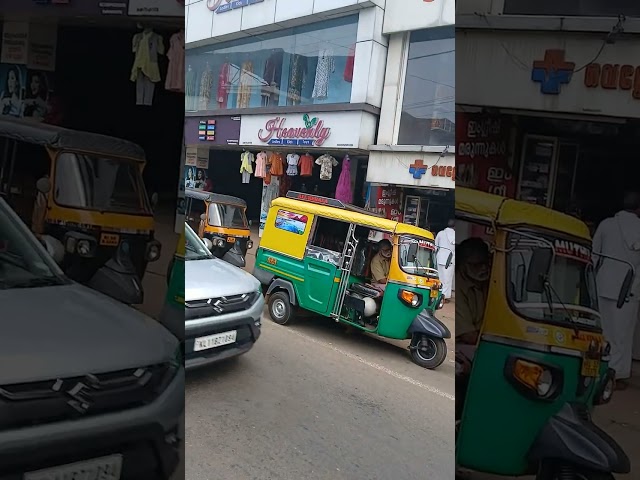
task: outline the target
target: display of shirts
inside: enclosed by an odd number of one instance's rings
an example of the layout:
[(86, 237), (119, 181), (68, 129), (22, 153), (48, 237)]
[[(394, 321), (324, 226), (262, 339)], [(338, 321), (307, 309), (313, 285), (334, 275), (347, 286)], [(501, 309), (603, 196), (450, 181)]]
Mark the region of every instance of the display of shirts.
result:
[(280, 176), (284, 175), (284, 159), (281, 153), (275, 152), (270, 155), (269, 159), (270, 167), (270, 176)]
[(267, 156), (266, 152), (262, 151), (257, 154), (256, 159), (255, 176), (259, 178), (264, 178), (267, 173), (266, 165), (267, 161)]
[(158, 64), (158, 56), (165, 53), (163, 38), (150, 29), (145, 29), (143, 32), (135, 34), (132, 41), (132, 50), (135, 55), (134, 61), (131, 72), (130, 80), (134, 82), (138, 81), (138, 74), (141, 73), (147, 77), (150, 81), (156, 83), (161, 80)]
[(242, 175), (242, 183), (246, 184), (250, 182), (250, 178), (253, 171), (253, 164), (255, 160), (254, 156), (251, 152), (245, 151), (241, 156), (241, 163), (240, 172)]
[(351, 83), (353, 80), (354, 67), (355, 55), (355, 45), (350, 47), (347, 58), (343, 77), (345, 81)]
[(204, 72), (202, 73), (200, 85), (200, 95), (199, 110), (208, 110), (210, 102), (211, 91), (213, 87), (213, 74), (210, 67), (207, 62)]
[(313, 167), (314, 157), (307, 153), (300, 157), (299, 166), (300, 164), (300, 176), (304, 176), (308, 177), (313, 175)]
[(229, 63), (224, 63), (221, 67), (218, 77), (218, 83), (216, 99), (218, 103), (219, 108), (223, 109), (227, 107), (227, 102), (230, 89), (230, 80), (229, 82), (230, 67)]
[(321, 166), (320, 176), (320, 180), (331, 180), (332, 176), (333, 168), (334, 167), (338, 166), (338, 162), (335, 158), (328, 154), (324, 154), (315, 161), (316, 164)]
[(330, 76), (335, 70), (335, 61), (332, 49), (324, 49), (319, 54), (314, 87), (312, 95), (312, 98), (317, 99), (325, 99), (328, 97), (328, 93)]
[(252, 91), (251, 87), (253, 80), (253, 63), (250, 61), (245, 61), (242, 65), (241, 70), (240, 79), (236, 104), (237, 108), (248, 108), (250, 105)]
[(169, 62), (165, 84), (165, 89), (170, 91), (179, 92), (185, 92), (185, 70), (184, 66), (185, 60), (185, 33), (183, 29), (181, 31), (171, 36), (169, 44), (170, 46), (167, 55)]
[(197, 106), (196, 94), (197, 76), (196, 71), (192, 69), (190, 64), (187, 69), (186, 76), (185, 101), (185, 107), (187, 111), (191, 111), (196, 110)]
[(298, 175), (298, 165), (300, 158), (300, 156), (294, 153), (292, 154), (288, 154), (287, 157), (287, 165), (288, 165), (286, 173), (289, 176), (294, 176)]

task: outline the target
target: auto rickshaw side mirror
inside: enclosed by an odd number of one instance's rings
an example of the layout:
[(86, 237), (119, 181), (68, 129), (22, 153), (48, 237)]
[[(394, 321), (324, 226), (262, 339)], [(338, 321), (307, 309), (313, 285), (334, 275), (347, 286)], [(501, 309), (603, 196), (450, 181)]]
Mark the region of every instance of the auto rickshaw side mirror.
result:
[(210, 251), (213, 249), (213, 245), (212, 241), (208, 238), (203, 238), (202, 240), (208, 250)]
[(634, 278), (634, 273), (632, 269), (629, 269), (626, 274), (620, 290), (619, 295), (617, 301), (617, 308), (621, 308), (624, 304), (629, 296), (632, 285)]
[(39, 192), (46, 195), (47, 194), (51, 191), (51, 183), (48, 177), (41, 177), (36, 183), (36, 187)]
[(416, 243), (411, 243), (409, 246), (407, 254), (407, 258), (408, 262), (413, 263), (415, 262), (417, 256), (418, 248), (418, 244)]
[(550, 271), (553, 258), (553, 250), (549, 248), (536, 248), (533, 252), (529, 266), (526, 283), (526, 291), (534, 293), (544, 293), (545, 280)]

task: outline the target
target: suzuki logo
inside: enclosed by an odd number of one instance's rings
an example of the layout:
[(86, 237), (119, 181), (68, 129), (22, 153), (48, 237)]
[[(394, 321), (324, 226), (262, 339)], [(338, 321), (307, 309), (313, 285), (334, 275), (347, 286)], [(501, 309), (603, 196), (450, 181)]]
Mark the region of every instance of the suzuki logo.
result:
[(66, 390), (63, 389), (65, 383), (61, 380), (57, 380), (51, 389), (57, 392), (63, 391), (70, 399), (67, 404), (83, 415), (88, 411), (92, 403), (90, 392), (100, 389), (100, 380), (93, 375), (90, 374), (85, 376), (84, 380), (76, 382), (72, 387)]
[(207, 303), (208, 303), (211, 308), (218, 313), (222, 313), (223, 309), (223, 308), (219, 307), (222, 302), (222, 300), (221, 299), (217, 299), (214, 303), (213, 300), (215, 299), (209, 299)]

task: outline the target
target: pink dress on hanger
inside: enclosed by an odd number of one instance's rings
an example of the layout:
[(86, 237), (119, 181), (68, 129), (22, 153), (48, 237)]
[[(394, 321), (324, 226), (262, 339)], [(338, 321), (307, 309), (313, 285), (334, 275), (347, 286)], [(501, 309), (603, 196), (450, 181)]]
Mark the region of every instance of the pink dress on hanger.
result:
[(185, 35), (184, 31), (180, 31), (172, 36), (170, 39), (170, 47), (167, 53), (169, 63), (165, 85), (165, 90), (183, 93), (185, 92), (185, 48), (184, 44), (185, 40)]
[(353, 193), (351, 185), (351, 179), (350, 158), (346, 155), (343, 161), (341, 173), (337, 184), (335, 196), (336, 199), (349, 204), (353, 203)]
[(267, 174), (266, 168), (267, 156), (266, 152), (261, 152), (257, 154), (256, 159), (255, 171), (254, 176), (260, 178), (265, 178)]

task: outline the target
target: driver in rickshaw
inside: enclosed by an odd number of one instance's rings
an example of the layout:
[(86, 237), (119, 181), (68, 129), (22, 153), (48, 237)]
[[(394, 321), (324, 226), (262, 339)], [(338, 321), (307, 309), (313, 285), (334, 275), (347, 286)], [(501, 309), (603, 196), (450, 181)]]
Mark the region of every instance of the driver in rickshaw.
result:
[[(488, 245), (481, 238), (471, 237), (460, 243), (456, 248), (456, 313), (455, 317), (456, 339), (456, 391), (460, 392), (459, 398), (464, 399), (466, 391), (466, 385), (483, 320), (490, 274), (491, 256)], [(456, 411), (458, 419), (463, 401), (458, 404)]]
[(372, 280), (372, 284), (377, 288), (383, 292), (385, 290), (390, 269), (390, 261), (392, 254), (392, 243), (387, 239), (382, 239), (378, 244), (378, 251), (371, 260), (370, 265), (370, 269)]

